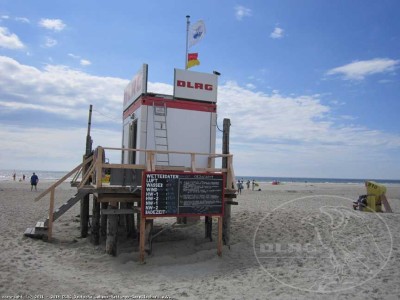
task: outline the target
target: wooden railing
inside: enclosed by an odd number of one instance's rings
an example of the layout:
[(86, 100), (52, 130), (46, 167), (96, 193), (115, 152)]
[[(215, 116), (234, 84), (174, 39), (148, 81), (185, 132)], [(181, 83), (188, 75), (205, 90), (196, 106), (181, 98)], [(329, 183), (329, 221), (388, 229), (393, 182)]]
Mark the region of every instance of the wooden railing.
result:
[(34, 199), (35, 202), (39, 201), (41, 199), (57, 187), (74, 174), (78, 172), (81, 172), (82, 167), (86, 164), (90, 163), (93, 159), (93, 157), (91, 156), (83, 161), (82, 163), (77, 166), (71, 171), (64, 176), (56, 182)]
[[(139, 169), (149, 171), (163, 171), (167, 170), (169, 171), (192, 172), (207, 172), (226, 173), (226, 186), (236, 189), (235, 182), (235, 176), (233, 168), (233, 154), (215, 154), (191, 152), (152, 150), (148, 150), (128, 148), (121, 148), (103, 147), (99, 146), (96, 150), (96, 154), (88, 172), (85, 174), (80, 187), (82, 187), (89, 177), (92, 176), (96, 178), (96, 187), (98, 188), (102, 187), (102, 179), (103, 169)], [(141, 152), (146, 154), (145, 164), (120, 164), (106, 163), (100, 158), (104, 157), (104, 150), (135, 152)], [(156, 160), (155, 158), (156, 154), (173, 154), (190, 156), (190, 167), (176, 166), (156, 165)], [(206, 156), (208, 160), (207, 167), (200, 167), (196, 166), (196, 156)], [(214, 167), (215, 164), (215, 160), (221, 158), (227, 158), (227, 168), (218, 168)]]

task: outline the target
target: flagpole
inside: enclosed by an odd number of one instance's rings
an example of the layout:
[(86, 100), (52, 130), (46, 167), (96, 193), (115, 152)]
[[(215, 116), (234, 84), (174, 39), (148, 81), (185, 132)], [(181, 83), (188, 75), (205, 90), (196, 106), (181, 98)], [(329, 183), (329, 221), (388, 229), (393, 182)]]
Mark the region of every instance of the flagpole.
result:
[(189, 35), (190, 17), (188, 14), (186, 17), (187, 18), (187, 22), (186, 37), (186, 45), (185, 62), (185, 70), (189, 69), (187, 67), (188, 51), (188, 37)]

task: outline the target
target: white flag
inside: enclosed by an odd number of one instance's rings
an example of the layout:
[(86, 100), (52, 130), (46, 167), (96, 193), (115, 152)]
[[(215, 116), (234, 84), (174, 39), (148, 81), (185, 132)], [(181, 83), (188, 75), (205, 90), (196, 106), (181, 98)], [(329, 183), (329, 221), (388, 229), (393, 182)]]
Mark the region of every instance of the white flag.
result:
[(198, 21), (190, 27), (189, 32), (189, 38), (188, 40), (189, 44), (189, 48), (191, 47), (200, 41), (204, 36), (206, 32), (206, 30), (204, 22), (201, 20)]

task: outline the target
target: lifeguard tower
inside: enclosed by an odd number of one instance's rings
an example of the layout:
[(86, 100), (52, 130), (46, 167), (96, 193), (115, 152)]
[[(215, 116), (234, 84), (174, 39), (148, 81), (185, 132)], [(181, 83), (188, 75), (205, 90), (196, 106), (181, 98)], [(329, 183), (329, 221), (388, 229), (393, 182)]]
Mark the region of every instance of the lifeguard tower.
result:
[[(25, 235), (50, 239), (52, 235), (53, 222), (77, 202), (81, 201), (81, 236), (85, 238), (88, 233), (89, 211), (89, 195), (93, 203), (91, 229), (93, 244), (99, 244), (100, 236), (106, 236), (106, 253), (117, 255), (117, 234), (121, 218), (129, 235), (139, 237), (140, 261), (144, 261), (146, 243), (150, 244), (151, 252), (151, 233), (154, 220), (161, 217), (175, 217), (179, 220), (186, 217), (205, 218), (205, 235), (211, 239), (212, 222), (211, 218), (216, 217), (218, 221), (218, 255), (222, 253), (223, 230), (229, 241), (230, 213), (230, 205), (238, 203), (231, 200), (235, 195), (235, 179), (231, 155), (227, 146), (221, 155), (215, 152), (216, 140), (218, 75), (174, 69), (174, 87), (173, 96), (147, 92), (148, 65), (144, 63), (124, 90), (122, 148), (98, 147), (92, 152), (88, 125), (87, 150), (82, 163), (35, 199), (37, 201), (50, 193), (49, 217), (45, 220), (37, 223), (35, 227), (26, 229)], [(78, 193), (56, 210), (54, 208), (55, 188), (75, 173), (72, 185), (78, 188)], [(105, 162), (105, 153), (121, 151), (121, 163)], [(110, 183), (103, 183), (105, 170), (110, 171)], [(221, 159), (221, 167), (216, 167), (216, 162)], [(230, 134), (224, 134), (224, 139)]]
[[(122, 147), (147, 150), (215, 153), (218, 75), (175, 69), (174, 76), (174, 95), (164, 95), (147, 92), (147, 79), (148, 67), (145, 63), (125, 89), (123, 112), (123, 130)], [(174, 166), (187, 167), (191, 166), (191, 159), (177, 154), (159, 152), (156, 156), (156, 165), (170, 167)], [(145, 164), (145, 153), (139, 153), (132, 155), (125, 151), (122, 158), (122, 164)], [(203, 157), (196, 161), (196, 167), (208, 167), (207, 158)]]

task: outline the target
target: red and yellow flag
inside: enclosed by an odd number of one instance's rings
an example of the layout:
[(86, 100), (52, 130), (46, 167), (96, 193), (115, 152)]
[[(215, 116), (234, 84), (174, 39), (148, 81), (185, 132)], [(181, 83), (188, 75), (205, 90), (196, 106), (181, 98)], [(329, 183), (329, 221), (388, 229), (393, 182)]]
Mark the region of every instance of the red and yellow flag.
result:
[(188, 69), (194, 66), (200, 65), (200, 61), (198, 59), (198, 53), (188, 53), (187, 69)]

